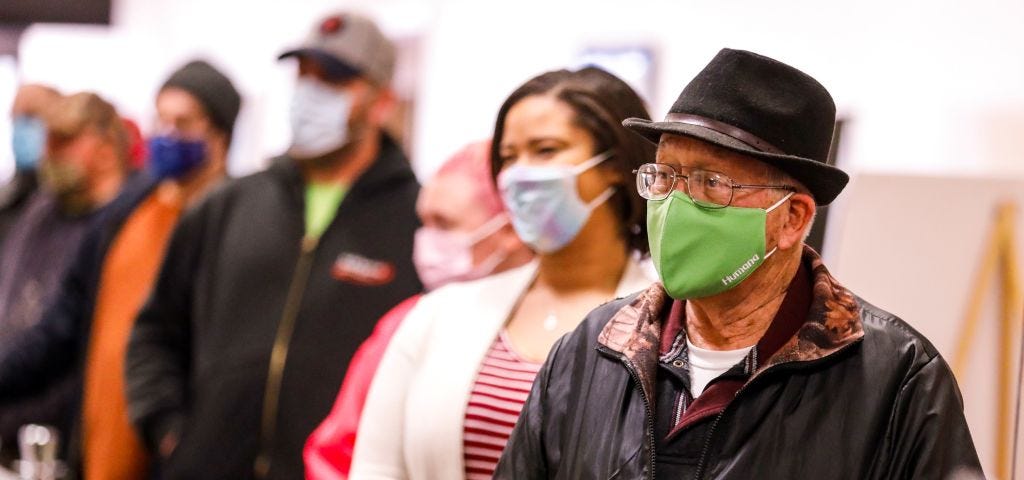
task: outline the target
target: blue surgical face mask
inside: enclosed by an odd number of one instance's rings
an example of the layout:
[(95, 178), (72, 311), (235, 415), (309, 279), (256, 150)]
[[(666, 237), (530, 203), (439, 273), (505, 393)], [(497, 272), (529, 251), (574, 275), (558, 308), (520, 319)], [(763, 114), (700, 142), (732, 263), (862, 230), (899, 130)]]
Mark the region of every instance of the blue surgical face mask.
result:
[(47, 133), (45, 123), (36, 117), (27, 115), (21, 115), (14, 118), (12, 133), (12, 146), (17, 170), (35, 170), (45, 150)]
[(149, 139), (149, 160), (148, 167), (151, 173), (158, 179), (179, 179), (196, 170), (206, 162), (206, 150), (205, 143), (201, 141), (186, 140), (173, 136), (159, 136)]
[(498, 178), (498, 184), (503, 200), (511, 215), (513, 227), (522, 241), (538, 253), (552, 253), (562, 249), (576, 237), (588, 220), (592, 210), (612, 196), (615, 187), (610, 187), (589, 203), (585, 203), (580, 197), (577, 188), (577, 176), (611, 157), (611, 151), (607, 151), (575, 166), (538, 166), (514, 165), (502, 171)]
[(301, 77), (296, 82), (290, 113), (292, 136), (292, 143), (288, 153), (295, 158), (302, 159), (319, 157), (339, 149), (348, 143), (349, 120), (352, 104), (350, 95), (339, 91), (320, 81), (311, 78)]

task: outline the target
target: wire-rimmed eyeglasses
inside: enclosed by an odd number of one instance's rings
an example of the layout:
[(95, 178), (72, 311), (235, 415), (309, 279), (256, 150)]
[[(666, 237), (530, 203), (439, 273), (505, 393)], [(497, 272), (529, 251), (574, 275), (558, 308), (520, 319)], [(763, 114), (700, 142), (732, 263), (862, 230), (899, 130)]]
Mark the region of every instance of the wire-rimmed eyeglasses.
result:
[(723, 208), (731, 205), (736, 189), (777, 189), (791, 191), (797, 191), (794, 187), (786, 185), (770, 185), (738, 184), (725, 174), (713, 171), (692, 168), (685, 174), (678, 173), (674, 167), (668, 164), (658, 163), (646, 163), (635, 169), (638, 193), (647, 200), (665, 200), (676, 187), (677, 182), (680, 178), (684, 180), (685, 192), (697, 205), (707, 208)]

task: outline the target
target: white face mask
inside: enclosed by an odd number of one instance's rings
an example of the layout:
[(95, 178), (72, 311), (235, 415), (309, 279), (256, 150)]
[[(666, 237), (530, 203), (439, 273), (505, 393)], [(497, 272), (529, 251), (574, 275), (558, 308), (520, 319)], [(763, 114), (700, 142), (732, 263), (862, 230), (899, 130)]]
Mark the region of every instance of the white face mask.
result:
[(423, 226), (416, 231), (414, 240), (413, 263), (425, 288), (429, 291), (454, 281), (474, 280), (489, 275), (508, 257), (509, 253), (503, 249), (498, 249), (478, 265), (474, 265), (472, 249), (475, 245), (494, 234), (508, 223), (508, 217), (502, 214), (485, 223), (472, 232), (468, 233), (444, 230)]
[(349, 120), (352, 103), (351, 95), (338, 91), (320, 81), (310, 78), (300, 77), (296, 83), (291, 106), (290, 115), (292, 134), (292, 142), (288, 154), (300, 159), (320, 157), (342, 147), (348, 142)]
[(576, 166), (536, 166), (514, 165), (501, 172), (498, 179), (498, 184), (504, 203), (511, 213), (513, 226), (521, 240), (539, 253), (551, 253), (560, 250), (573, 240), (586, 223), (593, 209), (610, 198), (616, 190), (611, 186), (588, 204), (580, 198), (577, 188), (577, 176), (610, 158), (613, 152), (606, 151)]

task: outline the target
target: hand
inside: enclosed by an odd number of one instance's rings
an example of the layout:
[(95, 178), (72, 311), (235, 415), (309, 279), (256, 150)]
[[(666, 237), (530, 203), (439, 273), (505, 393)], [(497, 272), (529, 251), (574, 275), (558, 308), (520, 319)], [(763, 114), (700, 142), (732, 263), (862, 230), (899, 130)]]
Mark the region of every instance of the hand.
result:
[(179, 435), (174, 431), (170, 431), (160, 441), (158, 447), (158, 453), (162, 459), (167, 459), (172, 455), (178, 444), (179, 440)]

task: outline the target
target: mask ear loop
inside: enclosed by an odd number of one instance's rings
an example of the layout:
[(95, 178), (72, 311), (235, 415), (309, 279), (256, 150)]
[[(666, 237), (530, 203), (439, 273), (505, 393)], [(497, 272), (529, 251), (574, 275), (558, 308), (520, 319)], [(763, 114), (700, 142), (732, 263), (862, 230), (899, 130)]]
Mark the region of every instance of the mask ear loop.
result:
[[(510, 223), (510, 217), (506, 212), (502, 212), (478, 228), (476, 233), (472, 234), (470, 246), (471, 248), (497, 232), (506, 225)], [(478, 265), (472, 268), (473, 273), (472, 278), (481, 278), (494, 272), (497, 267), (508, 258), (511, 253), (501, 246), (486, 258)]]
[(766, 213), (769, 213), (778, 207), (794, 195), (797, 192), (790, 191), (790, 192), (770, 207), (766, 209)]
[(613, 150), (607, 150), (578, 165), (573, 168), (573, 174), (577, 176), (582, 173), (602, 163), (613, 155)]
[(510, 256), (511, 252), (510, 252), (503, 248), (498, 248), (477, 266), (473, 268), (474, 274), (475, 277), (480, 278), (492, 274), (498, 266)]
[(501, 212), (481, 226), (471, 234), (469, 243), (471, 246), (475, 245), (493, 234), (509, 223), (510, 219), (507, 213)]
[[(791, 191), (781, 199), (767, 209), (766, 210), (766, 215), (781, 205), (796, 193), (796, 192)], [(773, 255), (778, 249), (777, 244), (771, 251), (766, 254), (764, 258), (767, 259)]]
[[(577, 177), (584, 172), (600, 164), (610, 158), (614, 154), (613, 150), (609, 149), (580, 164), (573, 168), (573, 174)], [(610, 187), (597, 196), (597, 197), (587, 204), (588, 211), (591, 212), (600, 205), (610, 199), (617, 189), (614, 185)]]
[(587, 205), (588, 211), (592, 211), (600, 205), (610, 199), (614, 194), (616, 190), (616, 186), (611, 186), (604, 191), (589, 203)]

